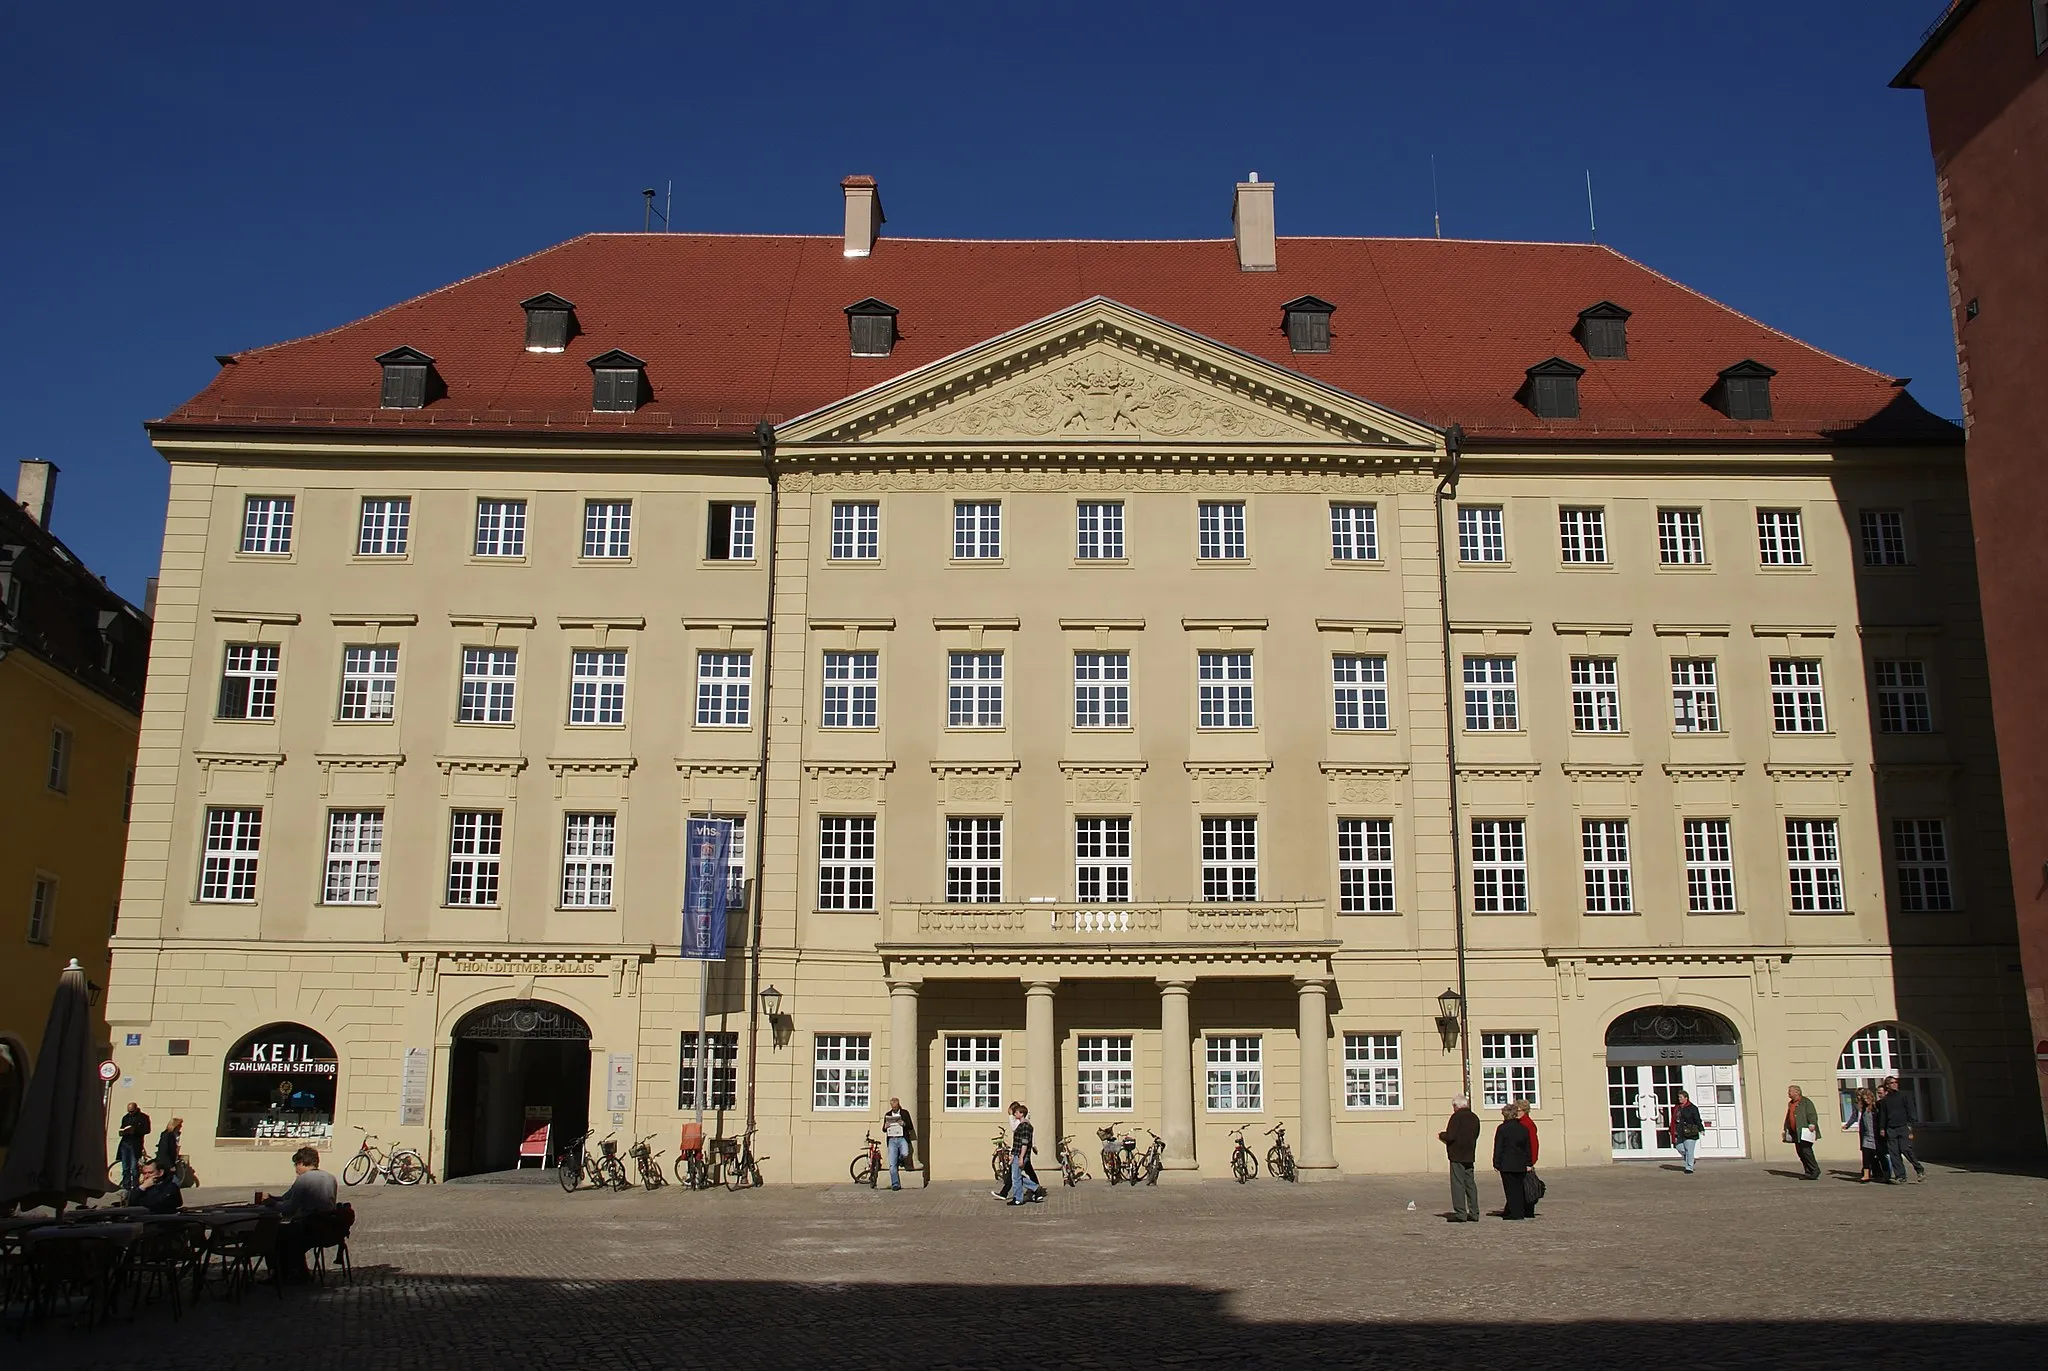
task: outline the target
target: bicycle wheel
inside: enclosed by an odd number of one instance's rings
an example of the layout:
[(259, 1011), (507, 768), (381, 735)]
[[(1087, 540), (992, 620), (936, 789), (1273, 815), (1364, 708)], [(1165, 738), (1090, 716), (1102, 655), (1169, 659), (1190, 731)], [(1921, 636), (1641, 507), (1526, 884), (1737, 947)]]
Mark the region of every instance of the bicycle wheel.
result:
[(1156, 1186), (1163, 1169), (1162, 1159), (1157, 1151), (1149, 1155), (1143, 1168), (1145, 1183), (1150, 1186)]
[(401, 1186), (415, 1186), (426, 1176), (427, 1168), (424, 1158), (417, 1153), (408, 1149), (395, 1152), (390, 1160), (391, 1171), (390, 1177), (393, 1182)]
[(672, 1168), (676, 1182), (684, 1188), (694, 1188), (691, 1177), (691, 1159), (686, 1156), (680, 1156), (675, 1159)]
[(631, 1188), (632, 1182), (628, 1175), (622, 1162), (615, 1157), (605, 1159), (604, 1164), (605, 1182), (616, 1192)]
[(117, 1159), (107, 1167), (107, 1177), (110, 1187), (117, 1189), (121, 1188), (123, 1180), (123, 1163)]
[(1277, 1145), (1268, 1152), (1266, 1165), (1269, 1173), (1274, 1179), (1292, 1182), (1295, 1178), (1293, 1160), (1290, 1153)]
[(655, 1191), (667, 1183), (667, 1178), (660, 1166), (650, 1158), (644, 1157), (639, 1160), (639, 1166), (642, 1185), (649, 1192)]
[(1254, 1172), (1249, 1153), (1240, 1148), (1232, 1154), (1232, 1168), (1234, 1179), (1240, 1184), (1246, 1183), (1253, 1178)]
[(991, 1162), (994, 1178), (999, 1185), (1007, 1186), (1010, 1179), (1011, 1162), (1007, 1151), (998, 1150), (992, 1156)]
[(582, 1175), (581, 1159), (572, 1155), (566, 1155), (558, 1158), (557, 1172), (558, 1180), (565, 1193), (573, 1193), (581, 1183)]
[(855, 1157), (850, 1164), (849, 1169), (850, 1178), (855, 1185), (875, 1186), (877, 1169), (871, 1156), (864, 1152)]
[(371, 1175), (373, 1167), (370, 1157), (366, 1153), (358, 1152), (346, 1165), (342, 1173), (342, 1180), (345, 1185), (354, 1186), (364, 1183)]

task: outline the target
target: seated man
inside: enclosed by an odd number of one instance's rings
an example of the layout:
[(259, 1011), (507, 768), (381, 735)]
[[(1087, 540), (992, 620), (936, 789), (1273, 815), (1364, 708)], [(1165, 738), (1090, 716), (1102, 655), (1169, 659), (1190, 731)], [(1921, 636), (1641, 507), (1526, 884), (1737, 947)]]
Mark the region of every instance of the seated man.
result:
[(277, 1209), (285, 1221), (278, 1233), (275, 1265), (277, 1278), (286, 1283), (299, 1283), (309, 1279), (304, 1254), (314, 1245), (315, 1225), (309, 1222), (317, 1216), (333, 1213), (336, 1207), (337, 1186), (333, 1176), (319, 1169), (319, 1153), (311, 1146), (298, 1149), (292, 1156), (296, 1179), (283, 1195), (273, 1196), (257, 1193), (257, 1202)]
[(182, 1193), (173, 1176), (160, 1171), (154, 1161), (146, 1161), (141, 1165), (139, 1185), (127, 1192), (125, 1201), (128, 1205), (142, 1208), (153, 1214), (165, 1214), (179, 1212), (182, 1208)]

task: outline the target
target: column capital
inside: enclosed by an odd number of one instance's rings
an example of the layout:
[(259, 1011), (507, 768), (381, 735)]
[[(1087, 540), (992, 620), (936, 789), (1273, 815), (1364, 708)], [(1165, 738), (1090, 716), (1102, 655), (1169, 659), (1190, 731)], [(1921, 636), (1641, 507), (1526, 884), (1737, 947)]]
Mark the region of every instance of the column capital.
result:
[(1056, 975), (1034, 975), (1020, 978), (1027, 994), (1051, 994), (1057, 989), (1061, 978)]
[(1190, 993), (1195, 978), (1191, 976), (1160, 976), (1155, 979), (1162, 993)]
[(889, 993), (893, 996), (900, 995), (915, 997), (921, 989), (921, 980), (906, 980), (892, 979), (886, 982)]
[(1314, 992), (1327, 994), (1331, 986), (1330, 979), (1319, 977), (1296, 977), (1293, 982), (1298, 995)]

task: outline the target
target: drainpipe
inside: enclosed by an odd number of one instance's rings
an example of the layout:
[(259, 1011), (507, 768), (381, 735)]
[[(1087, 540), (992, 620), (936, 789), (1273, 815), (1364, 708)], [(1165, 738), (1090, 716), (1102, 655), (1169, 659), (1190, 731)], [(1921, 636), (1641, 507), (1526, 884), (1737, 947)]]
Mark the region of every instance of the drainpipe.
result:
[[(762, 662), (761, 735), (757, 781), (756, 830), (753, 854), (751, 929), (748, 952), (747, 1011), (747, 1074), (746, 1129), (750, 1135), (757, 1126), (757, 1080), (761, 946), (764, 925), (762, 885), (767, 834), (767, 798), (772, 679), (773, 626), (778, 493), (777, 474), (774, 462), (776, 441), (773, 425), (765, 418), (758, 422), (755, 430), (768, 489), (766, 556), (767, 579)], [(699, 1060), (700, 1079), (708, 1064)]]
[(1457, 774), (1458, 710), (1448, 594), (1448, 569), (1443, 510), (1446, 503), (1455, 500), (1459, 476), (1463, 429), (1454, 423), (1445, 432), (1448, 467), (1435, 492), (1436, 549), (1444, 668), (1446, 747), (1449, 793), (1450, 841), (1456, 960), (1456, 986), (1459, 996), (1459, 1045), (1463, 1091), (1469, 1098), (1472, 1088), (1469, 1023), (1469, 1005), (1462, 872), (1461, 818)]

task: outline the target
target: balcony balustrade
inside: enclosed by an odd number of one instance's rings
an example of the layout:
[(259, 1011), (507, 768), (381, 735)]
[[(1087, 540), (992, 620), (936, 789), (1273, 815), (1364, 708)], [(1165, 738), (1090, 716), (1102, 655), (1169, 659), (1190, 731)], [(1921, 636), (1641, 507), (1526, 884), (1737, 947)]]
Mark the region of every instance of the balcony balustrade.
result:
[(956, 947), (1126, 951), (1142, 947), (1181, 946), (1211, 948), (1325, 942), (1332, 938), (1326, 901), (1236, 902), (1009, 903), (997, 904), (891, 903), (885, 912), (884, 943), (901, 947)]

